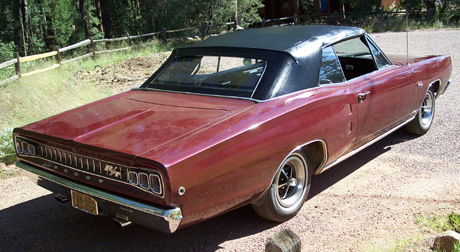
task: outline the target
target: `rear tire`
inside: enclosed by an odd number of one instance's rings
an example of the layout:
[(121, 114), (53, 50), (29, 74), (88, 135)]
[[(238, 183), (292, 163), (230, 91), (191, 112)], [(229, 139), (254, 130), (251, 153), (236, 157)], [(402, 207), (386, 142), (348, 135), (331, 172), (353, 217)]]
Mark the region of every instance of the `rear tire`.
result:
[(310, 189), (311, 179), (311, 171), (307, 159), (299, 152), (294, 152), (284, 160), (277, 171), (272, 183), (265, 195), (262, 204), (258, 205), (252, 205), (257, 214), (263, 218), (274, 221), (279, 222), (285, 221), (295, 216), (301, 208), (307, 197)]
[(426, 133), (430, 128), (432, 124), (434, 118), (435, 110), (435, 98), (434, 93), (432, 88), (429, 88), (426, 93), (423, 101), (421, 106), (418, 111), (414, 119), (407, 124), (406, 124), (405, 128), (409, 133), (417, 135), (422, 135)]

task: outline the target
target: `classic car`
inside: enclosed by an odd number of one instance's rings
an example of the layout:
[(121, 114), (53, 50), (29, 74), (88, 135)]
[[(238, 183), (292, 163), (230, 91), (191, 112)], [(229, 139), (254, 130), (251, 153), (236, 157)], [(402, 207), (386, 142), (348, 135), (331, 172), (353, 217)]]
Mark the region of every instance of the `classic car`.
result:
[(449, 85), (452, 68), (450, 56), (407, 57), (385, 55), (367, 33), (361, 28), (313, 25), (263, 28), (239, 31), (209, 38), (201, 42), (175, 49), (165, 63), (142, 85), (129, 91), (82, 106), (13, 130), (18, 159), (17, 166), (23, 169), (35, 183), (54, 192), (56, 198), (90, 214), (110, 216), (122, 226), (135, 223), (165, 232), (172, 232), (250, 203), (261, 217), (274, 221), (285, 221), (295, 216), (306, 200), (309, 193), (312, 175), (319, 174), (403, 126), (411, 133), (421, 135), (427, 132), (432, 124), (435, 110), (435, 99), (444, 93)]

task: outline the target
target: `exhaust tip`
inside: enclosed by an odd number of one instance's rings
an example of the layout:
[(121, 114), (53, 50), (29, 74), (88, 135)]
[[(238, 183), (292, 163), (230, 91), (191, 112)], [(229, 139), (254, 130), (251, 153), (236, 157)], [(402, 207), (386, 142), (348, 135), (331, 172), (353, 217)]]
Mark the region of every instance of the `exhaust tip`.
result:
[(60, 202), (63, 203), (67, 202), (68, 200), (68, 198), (60, 194), (56, 194), (58, 195), (55, 195), (55, 199)]
[(112, 219), (122, 227), (124, 227), (130, 225), (132, 222), (128, 220), (128, 217), (120, 214), (116, 214), (116, 217)]

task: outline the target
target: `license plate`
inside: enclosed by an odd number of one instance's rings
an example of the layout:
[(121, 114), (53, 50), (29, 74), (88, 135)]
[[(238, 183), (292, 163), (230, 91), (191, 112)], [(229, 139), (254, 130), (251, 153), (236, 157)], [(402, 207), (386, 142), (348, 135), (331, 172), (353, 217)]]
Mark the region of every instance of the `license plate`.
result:
[(83, 211), (91, 214), (98, 215), (98, 209), (96, 200), (89, 196), (72, 190), (71, 193), (72, 201), (72, 205), (73, 207)]

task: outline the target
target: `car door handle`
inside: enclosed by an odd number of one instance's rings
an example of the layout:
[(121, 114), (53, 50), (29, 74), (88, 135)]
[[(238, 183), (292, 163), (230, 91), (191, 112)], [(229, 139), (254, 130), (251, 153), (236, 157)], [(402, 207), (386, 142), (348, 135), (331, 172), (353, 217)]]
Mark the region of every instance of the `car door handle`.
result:
[(358, 96), (358, 103), (364, 102), (362, 101), (368, 96), (366, 95), (370, 94), (370, 91), (365, 91), (367, 92), (359, 93)]

